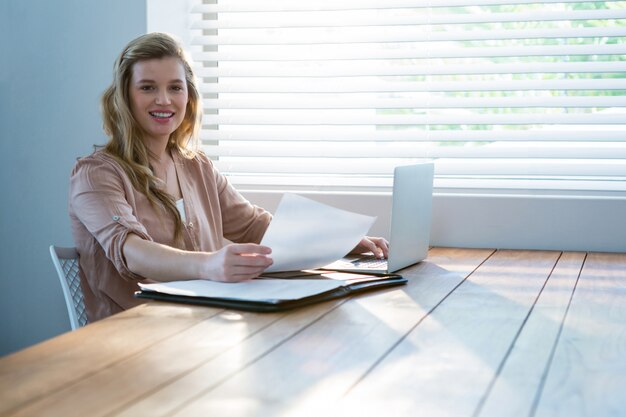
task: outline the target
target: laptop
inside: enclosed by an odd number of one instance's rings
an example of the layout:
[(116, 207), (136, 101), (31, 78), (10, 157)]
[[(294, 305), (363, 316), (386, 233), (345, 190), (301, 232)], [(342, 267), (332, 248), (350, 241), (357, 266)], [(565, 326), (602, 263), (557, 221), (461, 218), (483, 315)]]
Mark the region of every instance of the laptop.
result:
[(421, 261), (427, 257), (430, 239), (434, 166), (431, 162), (395, 167), (394, 172), (391, 218), (389, 238), (389, 253), (387, 259), (378, 259), (371, 255), (350, 255), (324, 267), (331, 270), (363, 273), (386, 274), (392, 273)]

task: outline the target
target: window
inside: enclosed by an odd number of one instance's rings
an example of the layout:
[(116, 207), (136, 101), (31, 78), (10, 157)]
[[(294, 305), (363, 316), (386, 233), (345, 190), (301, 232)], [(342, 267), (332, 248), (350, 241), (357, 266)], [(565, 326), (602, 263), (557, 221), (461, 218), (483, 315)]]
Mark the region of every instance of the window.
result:
[(436, 189), (448, 192), (560, 193), (610, 195), (626, 195), (626, 1), (589, 2), (585, 1), (478, 1), (360, 0), (276, 1), (212, 0), (194, 6), (193, 43), (200, 49), (192, 55), (200, 67), (205, 108), (202, 137), (205, 150), (240, 189), (257, 190), (388, 191), (393, 166), (431, 158), (436, 162)]

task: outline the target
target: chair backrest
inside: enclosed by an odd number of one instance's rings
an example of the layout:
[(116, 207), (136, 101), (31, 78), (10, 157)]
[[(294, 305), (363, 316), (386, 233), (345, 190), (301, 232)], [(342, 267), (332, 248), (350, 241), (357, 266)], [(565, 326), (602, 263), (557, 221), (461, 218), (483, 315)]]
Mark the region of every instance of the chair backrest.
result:
[(82, 327), (88, 323), (84, 302), (84, 297), (80, 283), (80, 279), (78, 259), (78, 254), (75, 248), (57, 247), (51, 244), (50, 249), (50, 254), (59, 278), (65, 299), (72, 330)]

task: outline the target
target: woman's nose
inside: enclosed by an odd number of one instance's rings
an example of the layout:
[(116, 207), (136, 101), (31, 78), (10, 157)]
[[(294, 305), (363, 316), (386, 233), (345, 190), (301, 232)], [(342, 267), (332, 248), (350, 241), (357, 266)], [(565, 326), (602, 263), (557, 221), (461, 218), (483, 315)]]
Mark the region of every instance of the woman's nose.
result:
[(171, 103), (169, 102), (171, 102), (168, 94), (167, 91), (160, 91), (157, 95), (156, 99), (156, 103), (162, 105), (166, 105)]

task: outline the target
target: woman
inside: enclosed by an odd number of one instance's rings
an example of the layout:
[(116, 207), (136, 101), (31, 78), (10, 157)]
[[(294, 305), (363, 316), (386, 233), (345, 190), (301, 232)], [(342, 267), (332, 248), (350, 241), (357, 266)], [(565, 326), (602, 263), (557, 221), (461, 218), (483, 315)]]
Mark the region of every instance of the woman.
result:
[[(115, 62), (113, 82), (103, 95), (101, 104), (105, 131), (110, 139), (104, 148), (78, 161), (71, 174), (69, 207), (75, 243), (80, 256), (81, 279), (89, 321), (94, 321), (142, 303), (133, 297), (139, 280), (165, 281), (201, 278), (229, 282), (241, 281), (256, 277), (272, 263), (271, 248), (258, 245), (271, 219), (270, 213), (250, 203), (240, 195), (199, 149), (197, 136), (201, 117), (201, 102), (191, 67), (179, 43), (167, 34), (151, 33), (131, 41)], [(385, 239), (365, 237), (355, 250), (371, 250), (380, 256), (387, 256), (387, 245)]]

